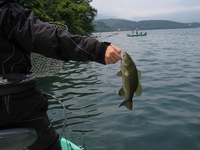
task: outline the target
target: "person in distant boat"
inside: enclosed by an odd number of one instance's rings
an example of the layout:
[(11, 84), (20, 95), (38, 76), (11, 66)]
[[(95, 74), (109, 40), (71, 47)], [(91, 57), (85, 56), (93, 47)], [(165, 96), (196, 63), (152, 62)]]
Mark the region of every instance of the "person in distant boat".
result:
[(19, 5), (11, 0), (0, 0), (0, 76), (0, 128), (2, 129), (6, 128), (27, 127), (34, 128), (38, 135), (38, 139), (35, 144), (29, 147), (29, 150), (61, 150), (61, 148), (58, 134), (52, 126), (47, 115), (48, 103), (48, 99), (37, 87), (37, 83), (34, 74), (30, 72), (32, 66), (30, 58), (30, 53), (38, 53), (45, 56), (65, 61), (73, 60), (76, 61), (94, 61), (103, 64), (113, 64), (117, 62), (121, 59), (121, 50), (117, 47), (106, 42), (100, 42), (94, 38), (81, 36), (72, 34), (66, 30), (61, 30), (53, 27), (49, 24), (42, 21), (35, 16), (32, 10)]
[(138, 28), (135, 29), (136, 33), (137, 35), (138, 33)]
[(134, 29), (132, 29), (132, 34), (134, 34)]

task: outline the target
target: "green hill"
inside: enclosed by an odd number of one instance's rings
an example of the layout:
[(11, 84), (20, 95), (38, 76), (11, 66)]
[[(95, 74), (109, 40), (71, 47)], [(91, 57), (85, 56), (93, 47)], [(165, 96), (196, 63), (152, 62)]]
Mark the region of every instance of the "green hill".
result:
[(183, 23), (171, 21), (165, 20), (153, 20), (137, 21), (139, 22), (134, 21), (119, 19), (103, 19), (99, 20), (95, 20), (94, 23), (95, 27), (95, 31), (100, 32), (117, 31), (117, 30), (126, 31), (137, 28), (141, 30), (146, 30), (163, 29), (170, 29), (187, 28), (195, 28), (200, 27), (200, 23)]

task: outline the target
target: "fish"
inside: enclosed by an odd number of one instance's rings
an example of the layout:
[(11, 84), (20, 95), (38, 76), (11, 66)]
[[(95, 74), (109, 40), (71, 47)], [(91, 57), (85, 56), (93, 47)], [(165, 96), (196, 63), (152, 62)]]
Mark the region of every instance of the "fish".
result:
[(121, 62), (121, 68), (117, 75), (118, 76), (122, 77), (122, 80), (123, 84), (121, 88), (118, 93), (120, 97), (121, 96), (125, 96), (126, 97), (124, 101), (119, 105), (119, 107), (124, 106), (130, 110), (132, 110), (133, 106), (133, 101), (132, 101), (134, 94), (138, 96), (142, 94), (142, 87), (139, 81), (141, 75), (140, 71), (138, 71), (134, 62), (130, 56), (127, 52), (123, 52), (121, 56), (122, 57)]

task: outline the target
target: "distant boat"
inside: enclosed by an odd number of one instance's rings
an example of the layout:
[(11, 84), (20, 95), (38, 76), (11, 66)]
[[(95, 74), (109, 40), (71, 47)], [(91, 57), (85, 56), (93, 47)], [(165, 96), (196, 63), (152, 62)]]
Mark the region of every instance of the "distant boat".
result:
[(135, 34), (137, 33), (127, 34), (128, 38), (129, 37), (142, 36), (146, 36), (147, 35), (146, 31), (145, 33), (140, 32), (142, 33)]

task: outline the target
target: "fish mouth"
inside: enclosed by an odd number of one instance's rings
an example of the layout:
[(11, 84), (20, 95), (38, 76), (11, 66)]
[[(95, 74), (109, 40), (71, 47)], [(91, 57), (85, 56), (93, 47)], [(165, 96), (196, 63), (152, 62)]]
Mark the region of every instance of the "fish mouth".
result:
[(123, 54), (122, 54), (121, 59), (122, 63), (125, 59), (125, 55)]
[(127, 53), (125, 52), (124, 51), (121, 55), (121, 61), (122, 63), (125, 62), (126, 57)]
[(125, 53), (124, 51), (121, 55), (122, 58), (125, 58), (127, 55), (126, 51)]

